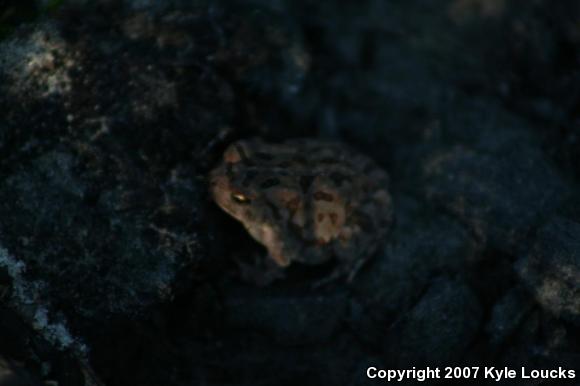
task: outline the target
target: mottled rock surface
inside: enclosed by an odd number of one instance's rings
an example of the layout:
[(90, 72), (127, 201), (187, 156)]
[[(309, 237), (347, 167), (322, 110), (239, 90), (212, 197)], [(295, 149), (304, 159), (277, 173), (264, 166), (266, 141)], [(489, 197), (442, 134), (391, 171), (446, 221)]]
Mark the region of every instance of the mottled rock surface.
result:
[(561, 218), (557, 218), (544, 226), (539, 232), (535, 243), (529, 252), (517, 262), (516, 267), (518, 274), (539, 304), (557, 317), (562, 317), (578, 325), (580, 324), (580, 223)]

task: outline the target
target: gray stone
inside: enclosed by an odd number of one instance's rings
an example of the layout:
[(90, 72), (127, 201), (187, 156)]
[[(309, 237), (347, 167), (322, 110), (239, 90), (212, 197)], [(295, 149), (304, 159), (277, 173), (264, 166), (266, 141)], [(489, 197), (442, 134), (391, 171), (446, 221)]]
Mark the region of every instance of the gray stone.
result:
[(519, 328), (522, 323), (529, 315), (533, 304), (528, 293), (519, 288), (513, 288), (497, 301), (492, 310), (491, 318), (486, 327), (487, 332), (490, 336), (492, 344), (499, 345), (503, 343)]
[(556, 316), (564, 318), (580, 326), (580, 223), (562, 218), (555, 218), (544, 226), (538, 233), (536, 241), (529, 252), (518, 260), (516, 264), (516, 270), (521, 280), (531, 292), (536, 300), (543, 308)]
[(451, 365), (460, 361), (464, 353), (476, 337), (482, 320), (483, 313), (480, 303), (469, 287), (459, 281), (444, 279), (440, 279), (433, 282), (415, 306), (399, 318), (388, 330), (384, 345), (387, 356), (387, 362), (394, 366)]
[[(116, 209), (122, 200), (119, 196), (111, 196), (105, 205), (87, 205), (87, 193), (91, 185), (74, 170), (78, 163), (70, 154), (54, 151), (37, 158), (0, 184), (0, 240), (7, 253), (22, 263), (26, 275), (21, 278), (30, 281), (29, 286), (41, 286), (42, 290), (36, 290), (38, 302), (45, 302), (61, 306), (74, 304), (75, 315), (90, 318), (101, 318), (108, 314), (123, 313), (131, 314), (145, 306), (170, 297), (172, 282), (178, 269), (186, 260), (171, 248), (164, 249), (152, 243), (148, 233), (152, 231), (144, 215), (139, 213), (119, 213)], [(15, 299), (17, 304), (26, 299)]]
[(358, 299), (376, 319), (386, 322), (414, 303), (421, 292), (428, 285), (433, 275), (443, 272), (451, 273), (464, 271), (477, 257), (479, 250), (477, 244), (468, 231), (453, 219), (443, 214), (432, 212), (418, 201), (405, 197), (394, 196), (396, 225), (386, 241), (383, 250), (367, 263), (355, 278), (353, 284), (354, 292)]
[(509, 145), (501, 145), (501, 151), (488, 152), (460, 145), (438, 152), (430, 157), (423, 165), (426, 186), (425, 192), (428, 199), (444, 208), (470, 227), (476, 238), (483, 244), (510, 253), (516, 252), (520, 242), (530, 229), (544, 217), (550, 214), (561, 204), (568, 189), (546, 157), (536, 148), (514, 141)]

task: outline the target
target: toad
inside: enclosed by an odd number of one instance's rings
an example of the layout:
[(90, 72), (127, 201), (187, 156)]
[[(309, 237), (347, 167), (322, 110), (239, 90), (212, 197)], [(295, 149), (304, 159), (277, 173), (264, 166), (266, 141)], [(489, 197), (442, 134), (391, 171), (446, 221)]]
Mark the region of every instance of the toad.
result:
[(210, 191), (215, 202), (227, 213), (242, 223), (249, 234), (266, 248), (272, 260), (280, 267), (286, 267), (295, 262), (307, 264), (321, 264), (334, 257), (340, 262), (338, 271), (352, 278), (359, 267), (373, 254), (384, 239), (392, 222), (392, 201), (388, 189), (388, 174), (366, 156), (356, 152), (344, 144), (313, 139), (295, 139), (279, 144), (267, 143), (259, 139), (247, 139), (231, 144), (224, 153), (222, 162), (210, 172)]

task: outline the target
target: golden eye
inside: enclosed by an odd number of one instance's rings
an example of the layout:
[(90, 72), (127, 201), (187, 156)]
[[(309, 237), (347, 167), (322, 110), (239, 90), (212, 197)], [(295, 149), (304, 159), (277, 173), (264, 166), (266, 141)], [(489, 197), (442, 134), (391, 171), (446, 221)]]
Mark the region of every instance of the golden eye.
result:
[(241, 193), (232, 193), (232, 199), (237, 202), (242, 204), (249, 203), (250, 201), (250, 199), (246, 196)]

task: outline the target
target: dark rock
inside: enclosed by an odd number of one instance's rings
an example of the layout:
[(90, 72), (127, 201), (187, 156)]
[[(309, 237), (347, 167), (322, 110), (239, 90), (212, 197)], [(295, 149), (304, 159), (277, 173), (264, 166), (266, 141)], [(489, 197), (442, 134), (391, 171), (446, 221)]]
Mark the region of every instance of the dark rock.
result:
[[(186, 263), (186, 255), (181, 255), (173, 248), (159, 248), (149, 234), (152, 230), (147, 215), (140, 213), (119, 213), (118, 208), (122, 199), (116, 192), (102, 192), (102, 197), (109, 198), (92, 204), (86, 202), (91, 185), (76, 172), (79, 163), (70, 154), (55, 151), (41, 156), (4, 181), (0, 189), (1, 203), (0, 208), (2, 243), (10, 252), (22, 266), (23, 280), (30, 280), (30, 284), (21, 283), (25, 287), (42, 285), (43, 291), (30, 289), (47, 302), (86, 318), (101, 318), (110, 313), (132, 313), (155, 301), (159, 301), (170, 295), (172, 282), (178, 269)], [(135, 224), (130, 227), (120, 225), (127, 221)], [(195, 240), (190, 238), (191, 247), (195, 249)], [(183, 243), (191, 236), (183, 235)], [(17, 304), (26, 299), (16, 299)], [(10, 269), (6, 260), (4, 266)]]
[(482, 311), (480, 303), (471, 290), (464, 284), (455, 280), (440, 279), (433, 282), (415, 306), (404, 314), (388, 329), (384, 347), (387, 354), (387, 362), (396, 367), (402, 367), (432, 365), (444, 363), (448, 365), (461, 362), (465, 352), (476, 337), (482, 320)]
[(512, 367), (541, 368), (562, 368), (575, 370), (576, 374), (580, 369), (580, 356), (577, 350), (580, 336), (574, 326), (568, 325), (561, 320), (556, 319), (540, 309), (536, 309), (529, 313), (511, 337), (500, 353), (502, 362)]
[(395, 212), (396, 224), (383, 250), (376, 254), (354, 279), (353, 290), (356, 297), (366, 311), (354, 318), (360, 323), (366, 324), (369, 317), (373, 321), (375, 328), (358, 328), (355, 330), (371, 335), (383, 330), (385, 324), (389, 323), (416, 302), (433, 277), (442, 274), (452, 275), (467, 270), (477, 258), (480, 251), (476, 242), (464, 228), (451, 218), (433, 212), (415, 200), (395, 196)]
[(338, 332), (345, 318), (348, 303), (344, 301), (346, 296), (340, 293), (321, 295), (311, 294), (307, 296), (301, 293), (295, 295), (284, 293), (278, 294), (274, 291), (268, 291), (268, 295), (263, 293), (258, 296), (254, 291), (238, 290), (228, 296), (225, 305), (228, 323), (233, 329), (260, 331), (278, 344), (291, 346), (308, 344), (325, 341)]
[(487, 332), (490, 336), (491, 344), (498, 345), (503, 343), (518, 329), (525, 318), (529, 316), (533, 304), (529, 298), (528, 294), (519, 288), (514, 288), (504, 295), (493, 308), (491, 318), (486, 327)]
[(41, 384), (39, 378), (27, 371), (25, 367), (20, 364), (14, 363), (14, 361), (9, 361), (4, 358), (0, 355), (0, 385), (5, 386), (36, 386)]
[(467, 225), (482, 244), (510, 253), (516, 251), (519, 244), (533, 226), (551, 213), (561, 204), (567, 189), (556, 171), (542, 153), (533, 147), (515, 141), (500, 147), (501, 151), (486, 152), (459, 145), (431, 156), (424, 164), (424, 169), (427, 197), (435, 203), (446, 209)]
[(367, 377), (367, 371), (369, 367), (374, 367), (377, 369), (382, 369), (386, 368), (385, 363), (383, 358), (375, 356), (367, 355), (366, 357), (360, 358), (356, 366), (353, 370), (348, 378), (349, 382), (343, 383), (350, 386), (359, 386), (368, 385), (373, 383), (377, 381), (377, 379), (372, 379), (372, 380)]
[[(252, 331), (245, 331), (229, 337), (228, 346), (216, 350), (209, 350), (204, 359), (215, 358), (215, 362), (208, 368), (204, 378), (212, 384), (223, 384), (234, 383), (240, 385), (290, 385), (299, 383), (305, 385), (319, 385), (328, 382), (335, 384), (347, 384), (350, 379), (358, 378), (364, 380), (365, 374), (358, 365), (365, 361), (368, 356), (361, 351), (355, 340), (343, 335), (337, 336), (333, 339), (322, 344), (309, 344), (299, 347), (290, 347), (274, 343), (269, 338)], [(334, 358), (330, 362), (327, 358)]]
[(545, 225), (538, 233), (537, 240), (529, 252), (517, 261), (516, 269), (521, 280), (532, 293), (536, 301), (545, 309), (556, 316), (564, 318), (580, 326), (580, 224), (576, 222), (562, 218), (556, 218)]

